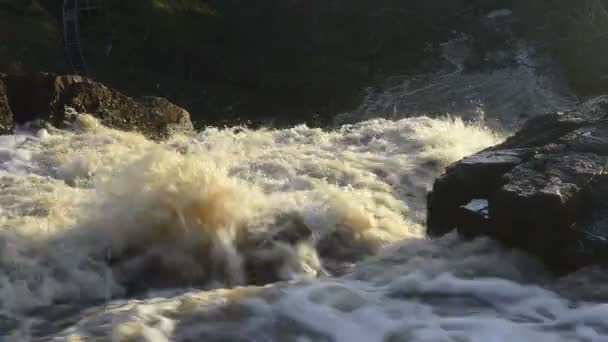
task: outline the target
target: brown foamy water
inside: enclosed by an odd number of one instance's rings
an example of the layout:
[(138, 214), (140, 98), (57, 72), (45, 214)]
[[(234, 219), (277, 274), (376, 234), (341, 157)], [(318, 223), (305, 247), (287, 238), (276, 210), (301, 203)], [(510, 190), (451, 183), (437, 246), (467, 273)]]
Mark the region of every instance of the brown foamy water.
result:
[(90, 116), (81, 115), (72, 129), (25, 132), (0, 138), (0, 326), (5, 340), (110, 341), (485, 341), (506, 341), (509, 336), (547, 341), (586, 341), (602, 335), (604, 322), (593, 314), (606, 309), (600, 306), (574, 308), (556, 294), (540, 287), (549, 277), (533, 259), (483, 240), (465, 243), (452, 236), (431, 242), (424, 237), (424, 195), (435, 177), (450, 163), (502, 140), (488, 129), (452, 118), (438, 119), (371, 120), (329, 131), (301, 126), (279, 130), (250, 130), (245, 128), (207, 129), (194, 138), (177, 136), (159, 145), (136, 134), (106, 129)]

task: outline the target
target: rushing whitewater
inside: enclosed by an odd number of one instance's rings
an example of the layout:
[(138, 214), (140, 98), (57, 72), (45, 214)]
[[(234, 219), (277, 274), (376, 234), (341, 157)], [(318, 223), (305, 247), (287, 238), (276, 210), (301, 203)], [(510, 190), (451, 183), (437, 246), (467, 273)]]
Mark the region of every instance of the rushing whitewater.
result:
[(502, 137), (482, 126), (451, 119), (410, 118), (396, 121), (371, 120), (329, 131), (299, 126), (289, 129), (208, 128), (194, 137), (178, 136), (159, 144), (135, 134), (108, 129), (88, 115), (80, 115), (71, 129), (20, 130), (16, 135), (0, 137), (0, 336), (7, 341), (466, 341), (608, 341), (608, 307), (596, 303), (604, 292), (599, 284), (591, 294), (579, 281), (599, 276), (592, 270), (556, 282), (534, 259), (485, 240), (463, 242), (453, 235), (432, 242), (424, 237), (425, 194), (434, 179), (449, 163), (501, 141)]
[(558, 68), (534, 47), (528, 43), (521, 41), (514, 45), (512, 61), (508, 59), (509, 52), (502, 50), (494, 52), (495, 58), (501, 61), (502, 66), (493, 67), (491, 71), (483, 70), (467, 70), (465, 64), (468, 58), (472, 55), (469, 38), (464, 35), (441, 44), (443, 67), (436, 71), (424, 74), (396, 76), (390, 77), (378, 87), (369, 88), (361, 106), (355, 113), (348, 113), (338, 116), (336, 122), (341, 123), (357, 122), (364, 118), (376, 118), (380, 113), (382, 117), (391, 118), (413, 117), (424, 115), (444, 115), (451, 112), (463, 118), (476, 120), (481, 119), (494, 128), (514, 130), (530, 116), (539, 114), (569, 110), (576, 104), (577, 100), (562, 77)]

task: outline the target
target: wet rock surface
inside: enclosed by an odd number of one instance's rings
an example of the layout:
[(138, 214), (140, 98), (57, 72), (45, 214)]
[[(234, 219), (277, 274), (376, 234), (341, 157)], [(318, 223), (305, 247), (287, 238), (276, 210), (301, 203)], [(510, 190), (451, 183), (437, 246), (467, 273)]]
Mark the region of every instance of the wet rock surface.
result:
[(0, 80), (0, 134), (8, 134), (12, 131), (13, 127), (13, 115), (11, 110), (8, 104), (8, 101), (6, 93), (6, 88), (2, 80)]
[[(12, 113), (12, 120), (18, 123), (24, 123), (39, 119), (47, 121), (58, 127), (62, 127), (72, 119), (66, 115), (66, 107), (70, 107), (81, 113), (87, 113), (99, 118), (105, 126), (122, 130), (138, 132), (152, 139), (163, 139), (176, 132), (191, 133), (193, 128), (189, 113), (183, 109), (162, 98), (150, 97), (132, 98), (122, 94), (118, 91), (86, 78), (78, 76), (62, 76), (46, 73), (39, 73), (25, 76), (5, 75), (0, 78), (6, 86), (7, 107)], [(2, 102), (0, 95), (0, 109)]]
[(503, 143), (466, 158), (450, 166), (444, 175), (436, 181), (428, 197), (428, 226), (427, 231), (430, 236), (441, 236), (456, 229), (464, 237), (488, 236), (498, 240), (509, 246), (523, 249), (539, 257), (556, 272), (567, 272), (591, 264), (604, 264), (608, 256), (608, 97), (598, 97), (582, 104), (569, 113), (543, 115), (529, 120), (520, 131)]

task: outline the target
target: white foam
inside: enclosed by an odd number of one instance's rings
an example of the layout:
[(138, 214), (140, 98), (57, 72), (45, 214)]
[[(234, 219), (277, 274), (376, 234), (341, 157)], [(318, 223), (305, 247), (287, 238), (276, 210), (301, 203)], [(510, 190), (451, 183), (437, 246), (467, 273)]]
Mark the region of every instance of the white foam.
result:
[(488, 205), (488, 200), (484, 199), (474, 199), (469, 202), (469, 203), (462, 207), (465, 209), (476, 213), (481, 212), (485, 210), (487, 210), (489, 203)]
[[(396, 278), (389, 286), (379, 286), (368, 283), (339, 279), (256, 289), (243, 293), (235, 302), (233, 292), (189, 294), (166, 299), (151, 299), (125, 304), (112, 305), (91, 315), (66, 330), (58, 336), (71, 334), (85, 338), (102, 338), (111, 334), (150, 340), (151, 336), (173, 340), (264, 340), (275, 341), (290, 340), (347, 342), (416, 341), (532, 341), (548, 342), (585, 341), (606, 341), (608, 304), (575, 306), (551, 292), (537, 287), (494, 278), (462, 279), (445, 272), (434, 276), (418, 272)], [(112, 330), (94, 330), (106, 321), (121, 322)], [(226, 298), (218, 302), (216, 298)]]
[[(336, 120), (341, 123), (379, 117), (401, 118), (423, 115), (443, 115), (447, 113), (464, 117), (470, 120), (482, 120), (498, 129), (506, 127), (515, 128), (522, 124), (520, 114), (534, 115), (571, 109), (577, 101), (560, 75), (550, 62), (543, 61), (533, 47), (521, 41), (516, 46), (515, 64), (506, 63), (503, 68), (494, 68), (491, 72), (481, 71), (465, 71), (465, 62), (472, 54), (468, 37), (462, 35), (441, 45), (444, 59), (449, 66), (437, 72), (415, 76), (407, 75), (390, 77), (380, 88), (370, 88), (359, 109), (355, 114), (346, 113)], [(488, 14), (495, 20), (509, 14), (508, 10), (498, 10)], [(507, 51), (499, 51), (498, 55), (509, 55)], [(549, 69), (540, 74), (537, 69)]]
[[(179, 136), (163, 144), (152, 143), (139, 135), (109, 130), (82, 116), (78, 131), (58, 131), (1, 141), (4, 165), (10, 165), (0, 176), (0, 254), (0, 307), (3, 314), (22, 317), (24, 324), (7, 332), (16, 336), (33, 336), (111, 339), (132, 338), (154, 341), (206, 338), (247, 340), (416, 341), (603, 341), (608, 330), (606, 305), (574, 305), (550, 291), (531, 284), (547, 284), (551, 279), (532, 258), (483, 239), (465, 243), (452, 236), (433, 241), (424, 239), (423, 231), (425, 190), (446, 165), (501, 140), (482, 127), (465, 125), (461, 120), (419, 118), (395, 121), (371, 120), (330, 132), (300, 126), (284, 130), (208, 129), (194, 139)], [(322, 274), (350, 254), (359, 257), (388, 245), (377, 256), (358, 263), (345, 277), (277, 285), (263, 289), (248, 287), (233, 290), (201, 291), (188, 289), (189, 280), (213, 280), (208, 287), (247, 283), (251, 266), (275, 274), (282, 279), (301, 279)], [(124, 296), (126, 285), (139, 279), (149, 285), (156, 281), (181, 280), (179, 291), (156, 293), (157, 298), (115, 302), (81, 311), (75, 309), (91, 302)], [(302, 226), (313, 234), (293, 245), (285, 244), (270, 248), (264, 234), (287, 232), (297, 237)], [(50, 303), (63, 301), (76, 312), (60, 318)], [(487, 204), (482, 199), (470, 204), (475, 211)], [(38, 314), (26, 313), (36, 307)]]
[(492, 19), (502, 17), (508, 17), (512, 15), (512, 11), (509, 9), (496, 9), (498, 10), (494, 10), (487, 14), (487, 17)]

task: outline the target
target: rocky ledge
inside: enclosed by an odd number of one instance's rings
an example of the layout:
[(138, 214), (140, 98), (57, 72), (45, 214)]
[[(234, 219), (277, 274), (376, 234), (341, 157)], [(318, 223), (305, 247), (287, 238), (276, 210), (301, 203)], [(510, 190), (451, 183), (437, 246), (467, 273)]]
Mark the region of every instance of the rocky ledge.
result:
[(571, 112), (550, 114), (536, 117), (528, 121), (520, 131), (501, 144), (487, 149), (451, 165), (435, 183), (428, 197), (428, 235), (432, 237), (440, 236), (455, 230), (464, 237), (488, 236), (501, 242), (510, 247), (522, 249), (539, 257), (557, 273), (566, 273), (590, 264), (602, 264), (608, 260), (608, 96), (603, 96), (583, 103)]
[(164, 139), (176, 132), (191, 133), (193, 128), (189, 113), (185, 110), (162, 98), (152, 97), (132, 98), (104, 85), (80, 76), (61, 76), (44, 73), (30, 75), (0, 75), (0, 134), (10, 134), (13, 130), (15, 124), (39, 120), (46, 121), (57, 127), (62, 127), (72, 119), (66, 116), (66, 107), (72, 107), (78, 112), (90, 114), (98, 118), (106, 126), (122, 130), (138, 132), (152, 139)]

